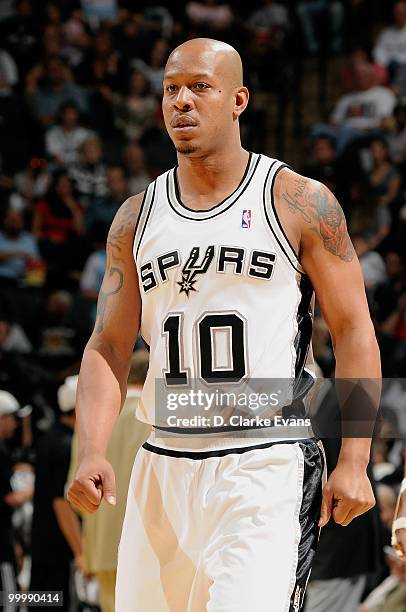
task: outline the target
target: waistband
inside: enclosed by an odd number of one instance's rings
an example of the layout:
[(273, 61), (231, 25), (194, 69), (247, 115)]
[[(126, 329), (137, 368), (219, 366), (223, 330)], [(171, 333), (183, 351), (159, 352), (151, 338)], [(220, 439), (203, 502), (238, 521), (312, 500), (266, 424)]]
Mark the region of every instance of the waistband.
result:
[(310, 439), (316, 438), (311, 428), (307, 427), (284, 428), (284, 432), (278, 431), (283, 428), (267, 427), (259, 429), (248, 429), (244, 431), (232, 432), (219, 432), (207, 433), (200, 435), (193, 433), (193, 435), (174, 433), (167, 431), (163, 431), (154, 427), (147, 441), (147, 444), (164, 449), (187, 452), (188, 451), (211, 451), (225, 449), (234, 449), (258, 446), (262, 444), (286, 442), (295, 442), (299, 440)]

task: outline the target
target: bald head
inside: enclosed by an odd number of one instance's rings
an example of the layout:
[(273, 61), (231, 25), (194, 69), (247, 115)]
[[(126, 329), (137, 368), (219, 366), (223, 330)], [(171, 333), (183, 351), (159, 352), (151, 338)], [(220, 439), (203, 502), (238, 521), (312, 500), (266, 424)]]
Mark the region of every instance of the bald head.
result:
[(247, 106), (249, 95), (247, 88), (243, 86), (242, 62), (238, 52), (231, 46), (223, 42), (206, 38), (196, 38), (188, 41), (179, 46), (171, 53), (165, 68), (162, 108), (166, 127), (179, 153), (187, 155), (206, 156), (221, 149), (241, 147), (238, 118)]
[(196, 65), (200, 63), (209, 67), (217, 74), (222, 77), (223, 82), (228, 84), (232, 87), (241, 87), (243, 84), (243, 71), (241, 58), (238, 52), (230, 45), (224, 42), (208, 38), (196, 38), (187, 41), (174, 49), (168, 59), (165, 69), (165, 76), (171, 74), (171, 70), (176, 69), (180, 66), (191, 64)]

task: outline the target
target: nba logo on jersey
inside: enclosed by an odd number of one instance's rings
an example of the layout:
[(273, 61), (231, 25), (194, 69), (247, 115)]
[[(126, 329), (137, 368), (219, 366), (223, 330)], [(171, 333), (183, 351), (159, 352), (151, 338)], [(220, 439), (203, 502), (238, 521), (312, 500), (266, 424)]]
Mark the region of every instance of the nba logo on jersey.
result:
[(243, 210), (242, 215), (241, 227), (244, 228), (250, 228), (251, 224), (251, 210), (249, 209), (247, 210)]

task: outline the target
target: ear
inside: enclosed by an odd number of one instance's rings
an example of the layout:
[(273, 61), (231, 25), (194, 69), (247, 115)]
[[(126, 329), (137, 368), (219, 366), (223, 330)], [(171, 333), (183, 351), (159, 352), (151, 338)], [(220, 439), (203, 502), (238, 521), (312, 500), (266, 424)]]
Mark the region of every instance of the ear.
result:
[(235, 93), (235, 103), (233, 111), (233, 118), (237, 120), (244, 111), (248, 104), (249, 98), (249, 92), (246, 87), (242, 86), (237, 89)]

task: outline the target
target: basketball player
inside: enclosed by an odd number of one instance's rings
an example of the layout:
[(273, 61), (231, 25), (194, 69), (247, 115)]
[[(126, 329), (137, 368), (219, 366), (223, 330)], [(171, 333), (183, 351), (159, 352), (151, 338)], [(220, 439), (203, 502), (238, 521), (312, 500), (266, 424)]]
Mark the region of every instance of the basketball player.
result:
[[(161, 427), (162, 406), (154, 404), (154, 384), (161, 379), (169, 390), (182, 391), (194, 380), (202, 380), (207, 389), (218, 381), (225, 387), (249, 379), (289, 379), (303, 372), (311, 336), (310, 300), (314, 289), (334, 342), (338, 378), (380, 378), (379, 353), (367, 305), (361, 273), (338, 202), (324, 186), (296, 174), (279, 161), (242, 149), (238, 119), (248, 104), (248, 89), (243, 86), (241, 58), (232, 46), (210, 39), (193, 39), (177, 47), (168, 58), (164, 78), (163, 110), (166, 127), (178, 153), (178, 166), (158, 177), (143, 194), (129, 198), (118, 212), (109, 232), (107, 269), (99, 297), (97, 322), (83, 357), (78, 393), (78, 418), (81, 461), (68, 498), (85, 511), (95, 512), (103, 499), (115, 504), (114, 473), (105, 456), (106, 446), (125, 395), (126, 379), (133, 345), (139, 330), (150, 347), (150, 364), (138, 415), (140, 419)], [(166, 436), (157, 426), (139, 453), (132, 472), (119, 553), (116, 599), (117, 612), (281, 612), (301, 609), (319, 529), (332, 518), (344, 527), (375, 504), (367, 474), (370, 440), (344, 438), (338, 464), (321, 493), (323, 466), (322, 450), (311, 434), (271, 436), (250, 431), (241, 438), (226, 432), (215, 436), (209, 426), (197, 435), (176, 426)]]

